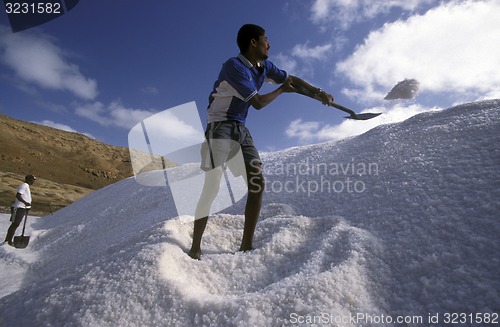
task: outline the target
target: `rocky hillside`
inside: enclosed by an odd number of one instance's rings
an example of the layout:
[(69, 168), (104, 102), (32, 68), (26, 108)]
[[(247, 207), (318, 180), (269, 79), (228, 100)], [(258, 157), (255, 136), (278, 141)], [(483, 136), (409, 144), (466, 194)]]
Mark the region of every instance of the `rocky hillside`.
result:
[(104, 144), (81, 134), (64, 131), (32, 123), (17, 120), (4, 115), (0, 115), (0, 206), (7, 209), (14, 198), (17, 187), (23, 181), (25, 174), (34, 174), (38, 179), (36, 183), (32, 188), (34, 206), (33, 211), (43, 214), (56, 210), (98, 189), (133, 175), (128, 149)]

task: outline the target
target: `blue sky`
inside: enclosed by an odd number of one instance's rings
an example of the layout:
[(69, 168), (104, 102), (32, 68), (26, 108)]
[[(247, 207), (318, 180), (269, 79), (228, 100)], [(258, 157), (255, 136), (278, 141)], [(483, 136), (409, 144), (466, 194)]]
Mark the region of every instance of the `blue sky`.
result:
[[(268, 151), (355, 135), (381, 124), (400, 121), (420, 112), (483, 99), (500, 98), (500, 19), (500, 4), (496, 1), (369, 0), (263, 1), (138, 1), (122, 0), (90, 1), (82, 0), (73, 10), (50, 22), (22, 32), (12, 33), (5, 11), (0, 13), (0, 113), (16, 118), (89, 135), (102, 142), (127, 147), (127, 134), (133, 126), (153, 114), (194, 100), (203, 122), (209, 94), (223, 62), (239, 53), (235, 41), (237, 31), (242, 24), (255, 23), (265, 27), (271, 46), (269, 60), (284, 69), (333, 94), (337, 102), (358, 111), (384, 112), (382, 116), (367, 122), (346, 121), (342, 112), (324, 107), (319, 103), (296, 94), (285, 94), (261, 111), (251, 110), (247, 123), (259, 150)], [(390, 101), (382, 100), (395, 84), (406, 78), (416, 78), (420, 84), (420, 91), (415, 99)], [(272, 90), (274, 86), (265, 86), (260, 93)]]

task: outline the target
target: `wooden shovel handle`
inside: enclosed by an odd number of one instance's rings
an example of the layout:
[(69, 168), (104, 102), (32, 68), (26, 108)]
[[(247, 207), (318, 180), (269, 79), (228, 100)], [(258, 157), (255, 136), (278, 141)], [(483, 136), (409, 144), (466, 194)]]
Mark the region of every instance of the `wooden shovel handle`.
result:
[[(315, 94), (314, 94), (308, 90), (303, 87), (296, 87), (297, 93), (308, 96), (308, 97), (312, 98), (321, 102), (321, 99)], [(345, 107), (334, 102), (331, 102), (330, 105), (336, 108), (347, 113), (352, 116), (356, 116), (355, 112)]]

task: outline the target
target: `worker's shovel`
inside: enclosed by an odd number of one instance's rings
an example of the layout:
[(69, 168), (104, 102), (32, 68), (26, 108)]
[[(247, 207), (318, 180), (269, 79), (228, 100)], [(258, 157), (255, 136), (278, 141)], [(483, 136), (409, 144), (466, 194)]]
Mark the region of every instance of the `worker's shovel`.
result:
[(26, 210), (25, 216), (24, 219), (24, 223), (22, 232), (21, 236), (15, 236), (13, 242), (15, 248), (26, 248), (29, 243), (30, 237), (31, 236), (24, 236), (25, 229), (29, 210)]
[[(343, 106), (333, 102), (331, 102), (330, 105), (336, 108), (349, 114), (350, 115), (344, 118), (346, 118), (356, 120), (366, 120), (374, 118), (380, 115), (382, 113), (367, 113), (357, 114), (353, 111)], [(312, 93), (308, 90), (302, 87), (295, 87), (297, 93), (305, 95), (319, 101), (323, 101), (318, 97), (318, 95)]]
[(332, 102), (331, 105), (336, 108), (350, 114), (350, 116), (346, 116), (345, 118), (356, 120), (367, 120), (378, 116), (382, 113), (365, 113), (357, 114), (353, 111), (347, 108), (336, 103)]

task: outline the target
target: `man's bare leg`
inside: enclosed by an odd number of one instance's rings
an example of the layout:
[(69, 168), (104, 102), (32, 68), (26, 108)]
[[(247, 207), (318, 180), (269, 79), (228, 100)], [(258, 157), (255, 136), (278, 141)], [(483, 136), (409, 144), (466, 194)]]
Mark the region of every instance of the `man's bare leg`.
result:
[(201, 242), (203, 234), (205, 230), (211, 205), (216, 197), (220, 187), (220, 181), (222, 174), (222, 169), (215, 169), (205, 173), (205, 177), (204, 186), (196, 209), (193, 233), (193, 243), (188, 255), (192, 258), (199, 260), (202, 254), (201, 247)]
[(260, 213), (262, 202), (262, 197), (265, 185), (260, 165), (252, 165), (247, 166), (248, 193), (245, 211), (245, 221), (242, 241), (239, 251), (248, 251), (253, 249), (252, 242), (253, 244), (253, 238), (256, 226)]
[(201, 241), (208, 219), (208, 215), (207, 217), (196, 219), (194, 222), (193, 237), (193, 241), (192, 246), (189, 252), (189, 256), (194, 259), (200, 260), (202, 252), (201, 251)]

